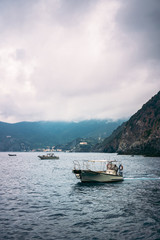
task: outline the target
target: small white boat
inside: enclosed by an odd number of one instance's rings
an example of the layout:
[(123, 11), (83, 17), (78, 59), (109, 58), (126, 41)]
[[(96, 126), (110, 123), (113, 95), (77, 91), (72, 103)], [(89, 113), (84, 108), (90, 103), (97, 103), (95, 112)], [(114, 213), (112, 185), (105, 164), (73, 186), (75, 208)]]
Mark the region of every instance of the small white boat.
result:
[(59, 157), (54, 155), (54, 153), (49, 153), (46, 155), (37, 156), (42, 160), (53, 159), (59, 159)]
[(77, 178), (81, 180), (81, 182), (112, 182), (123, 181), (123, 167), (121, 163), (120, 162), (118, 166), (118, 162), (116, 160), (112, 161), (100, 160), (84, 160), (81, 165), (79, 161), (74, 161), (74, 168), (72, 171), (75, 175)]

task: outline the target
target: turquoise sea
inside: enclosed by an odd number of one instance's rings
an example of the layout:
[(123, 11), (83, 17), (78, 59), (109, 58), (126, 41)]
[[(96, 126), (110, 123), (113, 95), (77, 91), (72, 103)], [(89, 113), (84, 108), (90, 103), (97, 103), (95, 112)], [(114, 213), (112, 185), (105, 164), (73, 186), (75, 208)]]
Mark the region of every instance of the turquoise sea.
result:
[[(9, 157), (7, 152), (0, 152), (0, 240), (10, 239), (21, 240), (41, 239), (46, 240), (71, 239), (120, 239), (133, 240), (141, 239), (160, 240), (160, 158), (154, 158), (139, 156), (122, 156), (114, 154), (96, 153), (55, 153), (61, 158), (58, 160), (40, 160), (37, 156), (41, 153), (19, 153), (14, 157)], [(115, 159), (121, 161), (124, 167), (124, 182), (114, 183), (85, 184), (78, 181), (72, 171), (74, 160), (90, 160), (111, 160)]]

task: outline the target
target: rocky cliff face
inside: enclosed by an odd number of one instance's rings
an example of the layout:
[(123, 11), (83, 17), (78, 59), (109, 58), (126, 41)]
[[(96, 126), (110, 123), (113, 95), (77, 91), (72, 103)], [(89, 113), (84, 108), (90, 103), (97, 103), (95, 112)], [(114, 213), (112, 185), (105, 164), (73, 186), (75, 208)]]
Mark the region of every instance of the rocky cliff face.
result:
[(113, 132), (111, 136), (105, 140), (103, 144), (96, 149), (106, 152), (116, 152), (120, 154), (135, 154), (151, 156), (160, 156), (160, 91), (159, 93), (152, 98), (136, 113), (124, 124)]

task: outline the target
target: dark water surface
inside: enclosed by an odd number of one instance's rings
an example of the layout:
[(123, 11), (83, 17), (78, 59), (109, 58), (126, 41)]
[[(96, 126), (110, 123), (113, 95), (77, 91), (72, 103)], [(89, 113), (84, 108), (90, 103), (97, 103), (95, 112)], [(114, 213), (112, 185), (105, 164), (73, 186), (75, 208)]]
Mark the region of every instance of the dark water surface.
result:
[[(115, 154), (85, 153), (59, 153), (60, 160), (39, 160), (36, 153), (17, 153), (17, 157), (9, 157), (7, 153), (0, 153), (0, 240), (9, 239), (21, 240), (40, 239), (48, 240), (57, 239), (122, 239), (146, 239), (156, 240), (160, 239), (160, 158), (145, 158), (141, 156), (119, 156)], [(83, 160), (86, 159), (114, 159), (121, 160), (124, 166), (124, 174), (125, 180), (119, 183), (101, 184), (84, 184), (79, 182), (72, 173), (73, 160)]]

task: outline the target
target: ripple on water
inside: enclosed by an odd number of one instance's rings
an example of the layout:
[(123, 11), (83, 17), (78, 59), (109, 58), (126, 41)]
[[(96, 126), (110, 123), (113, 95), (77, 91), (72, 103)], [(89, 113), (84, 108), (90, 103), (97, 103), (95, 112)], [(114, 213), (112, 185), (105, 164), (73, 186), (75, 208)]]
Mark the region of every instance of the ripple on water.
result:
[[(135, 157), (134, 159), (128, 156), (119, 156), (114, 154), (72, 153), (60, 153), (60, 161), (45, 161), (41, 162), (37, 157), (37, 153), (17, 153), (17, 160), (13, 162), (7, 155), (7, 153), (0, 153), (0, 229), (0, 239), (28, 240), (33, 239), (53, 240), (57, 239), (125, 239), (129, 240), (138, 239), (160, 239), (160, 232), (159, 228), (160, 220), (160, 184), (159, 168), (160, 166), (160, 159), (154, 158)], [(104, 159), (111, 158), (121, 159), (124, 166), (124, 173), (125, 177), (124, 182), (107, 184), (102, 183), (86, 184), (80, 183), (72, 173), (72, 161), (84, 159), (98, 159)]]

